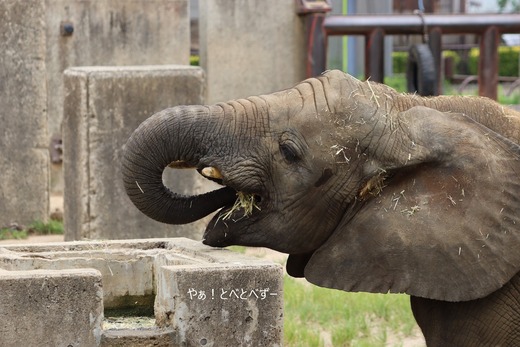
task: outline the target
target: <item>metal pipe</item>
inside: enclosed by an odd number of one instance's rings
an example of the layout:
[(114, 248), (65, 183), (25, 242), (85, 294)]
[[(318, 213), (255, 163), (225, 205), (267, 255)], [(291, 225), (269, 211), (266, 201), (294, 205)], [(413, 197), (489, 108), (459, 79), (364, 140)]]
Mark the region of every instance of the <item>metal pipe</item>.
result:
[(434, 59), (434, 63), (436, 75), (436, 78), (435, 78), (437, 85), (435, 89), (434, 95), (442, 94), (443, 90), (443, 84), (442, 75), (443, 77), (442, 68), (442, 30), (438, 27), (429, 28), (428, 35), (429, 41), (428, 43)]
[(368, 79), (369, 78), (373, 81), (383, 83), (384, 81), (384, 41), (385, 33), (379, 28), (374, 28), (371, 32), (367, 34), (366, 38), (365, 51), (365, 78)]
[(500, 37), (498, 28), (495, 26), (491, 26), (487, 28), (482, 36), (480, 44), (480, 50), (478, 74), (479, 94), (481, 96), (485, 96), (492, 99), (497, 100), (498, 93), (497, 89), (498, 83), (498, 62), (499, 54), (498, 56), (499, 37)]
[[(376, 67), (377, 62), (382, 65), (383, 51), (380, 47), (380, 42), (385, 35), (421, 35), (430, 34), (430, 46), (435, 56), (435, 62), (438, 78), (441, 74), (441, 36), (445, 34), (476, 34), (481, 36), (481, 55), (479, 65), (479, 95), (496, 99), (497, 95), (498, 69), (498, 50), (500, 33), (520, 33), (520, 14), (463, 14), (433, 15), (421, 13), (420, 15), (362, 15), (330, 16), (325, 18), (323, 28), (326, 36), (341, 35), (364, 35), (367, 39), (365, 67), (367, 76), (372, 76), (376, 80), (382, 80), (384, 76), (380, 68)], [(313, 52), (317, 55), (325, 55), (326, 39), (321, 52)], [(316, 66), (315, 70), (325, 70), (325, 64), (321, 62), (322, 66)], [(439, 77), (438, 89), (442, 88)]]
[(484, 32), (486, 28), (492, 25), (497, 28), (500, 33), (520, 33), (520, 14), (460, 14), (438, 15), (423, 14), (424, 23), (418, 15), (362, 15), (330, 16), (325, 19), (324, 26), (327, 35), (331, 36), (336, 35), (365, 35), (370, 32), (376, 27), (380, 28), (388, 35), (413, 34), (423, 34), (425, 28), (436, 27), (440, 27), (443, 34), (480, 34)]

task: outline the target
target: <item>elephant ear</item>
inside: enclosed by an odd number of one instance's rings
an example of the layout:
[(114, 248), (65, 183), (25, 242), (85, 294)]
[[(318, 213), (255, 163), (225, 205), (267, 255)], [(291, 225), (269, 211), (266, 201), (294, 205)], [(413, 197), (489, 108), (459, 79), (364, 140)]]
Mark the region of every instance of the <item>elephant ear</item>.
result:
[(398, 115), (399, 125), (406, 133), (398, 142), (412, 141), (413, 146), (422, 147), (422, 158), (414, 161), (413, 147), (404, 151), (411, 164), (396, 165), (388, 168), (388, 176), (381, 191), (376, 195), (364, 199), (358, 198), (333, 234), (312, 256), (305, 266), (304, 275), (311, 282), (321, 286), (349, 291), (406, 293), (415, 296), (446, 301), (465, 301), (484, 297), (502, 287), (520, 270), (520, 153), (519, 146), (462, 114), (443, 113), (423, 107), (415, 107)]

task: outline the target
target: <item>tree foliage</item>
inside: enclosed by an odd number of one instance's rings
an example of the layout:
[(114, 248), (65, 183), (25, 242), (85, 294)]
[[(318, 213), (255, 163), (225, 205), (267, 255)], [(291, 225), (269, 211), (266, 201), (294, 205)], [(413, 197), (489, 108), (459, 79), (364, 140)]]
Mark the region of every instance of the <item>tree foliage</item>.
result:
[(505, 11), (509, 4), (511, 10), (508, 12), (520, 12), (520, 1), (518, 0), (497, 0), (497, 4), (499, 7), (499, 12), (502, 13)]

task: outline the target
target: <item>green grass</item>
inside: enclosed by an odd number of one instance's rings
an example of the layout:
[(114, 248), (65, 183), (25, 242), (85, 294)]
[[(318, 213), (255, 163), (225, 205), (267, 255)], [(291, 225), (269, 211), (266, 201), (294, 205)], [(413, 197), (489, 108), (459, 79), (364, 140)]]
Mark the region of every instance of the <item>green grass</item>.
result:
[(0, 228), (0, 240), (17, 239), (26, 239), (28, 235), (26, 230), (20, 230), (9, 228)]
[(243, 254), (247, 252), (246, 251), (247, 247), (243, 246), (231, 246), (227, 247), (228, 250)]
[(47, 223), (39, 221), (35, 221), (26, 227), (15, 225), (13, 226), (0, 228), (0, 240), (15, 239), (26, 239), (30, 235), (42, 235), (59, 234), (63, 234), (63, 224), (61, 221), (51, 220)]
[(195, 66), (199, 66), (200, 60), (199, 61), (199, 56), (197, 55), (191, 55), (190, 58), (190, 65)]
[(409, 336), (416, 325), (410, 309), (409, 297), (405, 295), (386, 294), (350, 293), (318, 287), (286, 276), (284, 283), (284, 294), (285, 310), (284, 346), (293, 346), (312, 347), (324, 346), (324, 339), (320, 335), (327, 335), (331, 340), (333, 346), (386, 346), (389, 335), (396, 336)]
[[(520, 93), (518, 92), (513, 92), (512, 95), (499, 94), (498, 98), (498, 102), (504, 105), (516, 105), (520, 104)], [(500, 86), (499, 89), (500, 91)]]
[(402, 74), (395, 74), (392, 76), (386, 76), (384, 79), (384, 83), (397, 91), (402, 93), (406, 93), (407, 92), (407, 88), (406, 77)]
[(28, 234), (44, 235), (59, 234), (63, 234), (64, 230), (62, 221), (51, 220), (47, 223), (39, 221), (34, 222), (28, 226)]

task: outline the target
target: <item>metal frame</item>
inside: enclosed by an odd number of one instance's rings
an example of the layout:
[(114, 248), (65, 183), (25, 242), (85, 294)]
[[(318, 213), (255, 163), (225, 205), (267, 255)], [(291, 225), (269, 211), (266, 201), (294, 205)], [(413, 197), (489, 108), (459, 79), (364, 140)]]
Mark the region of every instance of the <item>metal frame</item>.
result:
[[(326, 71), (326, 50), (328, 36), (349, 35), (362, 35), (366, 37), (365, 56), (365, 77), (374, 81), (383, 82), (384, 76), (384, 35), (427, 35), (430, 47), (434, 57), (439, 84), (442, 84), (441, 65), (442, 48), (441, 39), (443, 34), (473, 34), (480, 35), (480, 55), (478, 72), (479, 94), (497, 100), (498, 70), (498, 48), (500, 41), (500, 35), (504, 33), (520, 33), (520, 14), (471, 14), (433, 15), (420, 13), (408, 15), (364, 15), (330, 16), (324, 18), (322, 31), (324, 36), (324, 40), (316, 40), (311, 50), (315, 62), (320, 62), (321, 66), (316, 66), (311, 72), (316, 76), (316, 71)], [(311, 69), (307, 69), (309, 78)]]

